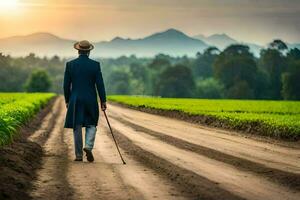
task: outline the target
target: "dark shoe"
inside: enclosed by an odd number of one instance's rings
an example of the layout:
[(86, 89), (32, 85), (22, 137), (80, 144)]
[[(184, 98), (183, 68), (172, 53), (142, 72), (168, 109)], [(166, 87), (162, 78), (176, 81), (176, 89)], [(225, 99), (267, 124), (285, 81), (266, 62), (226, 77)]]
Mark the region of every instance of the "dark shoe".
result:
[(83, 161), (83, 158), (77, 158), (75, 159), (73, 160), (75, 161)]
[(87, 159), (89, 162), (93, 162), (94, 160), (94, 158), (91, 150), (84, 148), (83, 150), (85, 151)]

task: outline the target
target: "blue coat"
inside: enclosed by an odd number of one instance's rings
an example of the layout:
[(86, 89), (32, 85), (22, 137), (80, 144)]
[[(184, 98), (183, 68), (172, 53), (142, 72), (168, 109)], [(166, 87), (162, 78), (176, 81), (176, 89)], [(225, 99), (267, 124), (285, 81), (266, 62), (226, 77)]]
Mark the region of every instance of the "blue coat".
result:
[(100, 98), (101, 103), (106, 101), (106, 95), (101, 70), (100, 63), (91, 59), (89, 59), (87, 55), (80, 55), (77, 59), (67, 62), (65, 70), (64, 79), (64, 91), (65, 101), (68, 105), (68, 107), (65, 122), (65, 128), (75, 128), (76, 125), (81, 125), (85, 127), (89, 125), (93, 125), (97, 126), (99, 117), (99, 109), (96, 88)]

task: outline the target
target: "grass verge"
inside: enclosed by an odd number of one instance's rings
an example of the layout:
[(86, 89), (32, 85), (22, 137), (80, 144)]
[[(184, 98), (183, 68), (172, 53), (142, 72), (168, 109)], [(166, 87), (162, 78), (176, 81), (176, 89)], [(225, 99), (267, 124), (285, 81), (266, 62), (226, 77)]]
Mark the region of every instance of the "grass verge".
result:
[(11, 143), (19, 127), (24, 124), (28, 122), (35, 114), (49, 102), (49, 100), (56, 95), (52, 93), (0, 93), (0, 147), (6, 144)]

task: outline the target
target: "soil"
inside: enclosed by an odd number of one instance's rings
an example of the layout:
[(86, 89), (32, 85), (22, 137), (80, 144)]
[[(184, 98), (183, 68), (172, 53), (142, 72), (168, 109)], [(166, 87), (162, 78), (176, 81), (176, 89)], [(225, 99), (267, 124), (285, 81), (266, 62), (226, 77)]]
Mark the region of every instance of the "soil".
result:
[[(19, 133), (11, 144), (0, 148), (0, 199), (23, 199), (21, 200), (31, 199), (27, 192), (31, 189), (31, 183), (36, 176), (35, 172), (41, 165), (41, 160), (43, 152), (41, 146), (37, 143), (29, 140), (28, 137), (41, 128), (41, 123), (45, 118), (50, 116), (51, 111), (56, 100), (54, 97), (36, 116), (18, 130), (18, 134)], [(51, 130), (51, 123), (47, 123), (46, 130)]]
[(194, 152), (205, 156), (234, 166), (239, 168), (240, 170), (249, 171), (265, 177), (280, 184), (293, 188), (300, 191), (300, 174), (289, 172), (282, 170), (277, 169), (268, 167), (264, 165), (247, 159), (241, 158), (215, 150), (212, 148), (203, 146), (186, 141), (163, 133), (152, 130), (131, 122), (125, 118), (116, 117), (112, 114), (110, 117), (117, 120), (126, 125), (133, 128), (136, 131), (140, 131), (146, 133), (163, 141), (171, 145), (173, 145), (179, 148)]
[[(296, 200), (300, 199), (300, 161), (300, 147), (294, 142), (275, 142), (246, 137), (232, 131), (226, 131), (215, 128), (209, 128), (201, 125), (167, 117), (147, 113), (127, 108), (109, 104), (107, 113), (122, 154), (126, 161), (126, 165), (122, 164), (104, 117), (101, 113), (93, 153), (96, 161), (92, 163), (87, 162), (85, 157), (83, 162), (74, 162), (74, 149), (72, 129), (64, 129), (63, 127), (66, 110), (64, 104), (63, 98), (59, 96), (51, 106), (52, 110), (41, 119), (37, 129), (32, 133), (27, 134), (26, 143), (24, 147), (15, 141), (12, 146), (17, 145), (11, 154), (9, 149), (0, 153), (6, 160), (0, 160), (7, 166), (6, 170), (12, 170), (8, 179), (1, 179), (0, 186), (2, 195), (0, 199), (67, 199), (74, 200), (81, 199), (85, 200), (94, 199), (113, 199), (122, 200), (135, 199), (139, 200), (148, 199), (177, 199), (181, 200), (190, 199), (211, 199), (215, 200), (224, 199), (247, 199), (278, 200), (287, 199)], [(15, 158), (22, 161), (13, 164)], [(11, 182), (13, 186), (4, 186)], [(6, 174), (1, 171), (1, 176)]]

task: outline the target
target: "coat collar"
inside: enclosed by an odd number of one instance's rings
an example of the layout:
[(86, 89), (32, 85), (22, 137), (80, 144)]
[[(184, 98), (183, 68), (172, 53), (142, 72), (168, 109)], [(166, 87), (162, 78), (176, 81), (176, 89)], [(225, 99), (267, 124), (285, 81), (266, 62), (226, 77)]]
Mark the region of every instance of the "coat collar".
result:
[(79, 58), (88, 58), (88, 55), (81, 54), (80, 56), (79, 54)]

